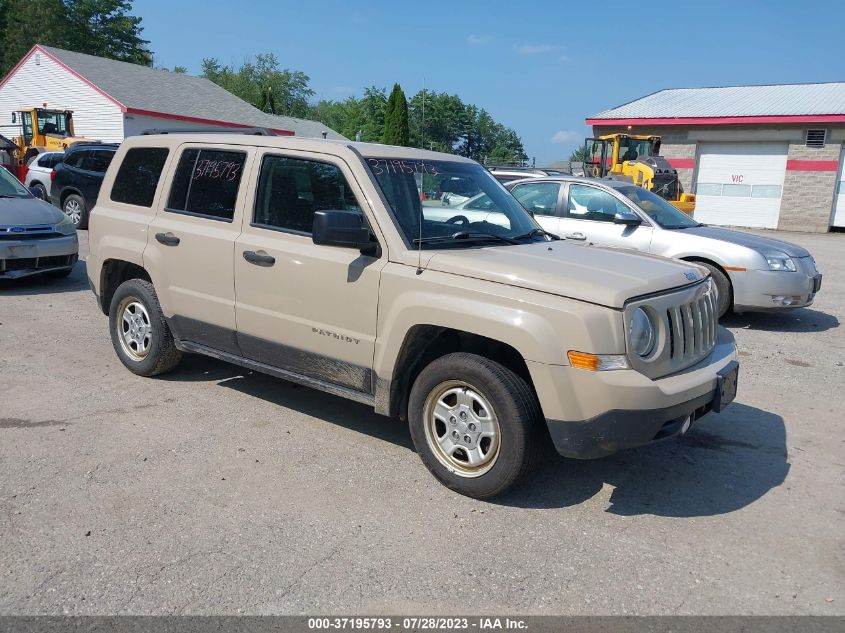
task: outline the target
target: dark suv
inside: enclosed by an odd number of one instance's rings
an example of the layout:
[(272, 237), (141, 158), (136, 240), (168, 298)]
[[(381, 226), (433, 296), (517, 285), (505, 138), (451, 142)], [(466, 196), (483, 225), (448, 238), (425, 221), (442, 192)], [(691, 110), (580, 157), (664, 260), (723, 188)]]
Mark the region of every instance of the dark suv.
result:
[(118, 144), (79, 143), (71, 146), (66, 152), (63, 161), (56, 165), (52, 173), (52, 181), (49, 199), (67, 215), (78, 229), (87, 229), (89, 212), (96, 202), (105, 173), (118, 147)]

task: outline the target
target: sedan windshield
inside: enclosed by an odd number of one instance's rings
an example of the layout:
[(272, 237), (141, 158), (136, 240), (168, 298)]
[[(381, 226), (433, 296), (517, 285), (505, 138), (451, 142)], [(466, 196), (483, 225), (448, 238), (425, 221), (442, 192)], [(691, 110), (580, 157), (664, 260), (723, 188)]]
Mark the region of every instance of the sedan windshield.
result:
[(668, 201), (649, 191), (640, 187), (631, 186), (629, 187), (619, 187), (617, 190), (633, 202), (655, 222), (664, 229), (679, 229), (700, 226), (698, 222), (672, 205)]
[(478, 164), (455, 161), (427, 161), (371, 157), (364, 160), (378, 183), (389, 205), (398, 227), (409, 243), (426, 247), (467, 247), (481, 244), (502, 246), (549, 238), (516, 200), (495, 179), (489, 172)]
[(31, 196), (27, 189), (10, 173), (4, 168), (0, 166), (0, 198), (7, 198), (11, 197), (20, 198), (26, 198)]

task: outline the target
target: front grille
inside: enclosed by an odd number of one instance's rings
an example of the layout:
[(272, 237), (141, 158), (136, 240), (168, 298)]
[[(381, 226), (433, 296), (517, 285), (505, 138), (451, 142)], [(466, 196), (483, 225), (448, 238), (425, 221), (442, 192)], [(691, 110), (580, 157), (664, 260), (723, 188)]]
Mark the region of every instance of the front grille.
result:
[(0, 225), (0, 239), (29, 239), (45, 237), (55, 237), (59, 235), (54, 229), (53, 225)]
[(625, 323), (630, 323), (633, 311), (640, 307), (648, 312), (656, 326), (658, 343), (651, 355), (644, 358), (629, 353), (630, 360), (634, 368), (651, 378), (657, 378), (677, 372), (697, 363), (709, 355), (715, 346), (718, 322), (716, 290), (711, 280), (707, 279), (684, 288), (666, 294), (647, 297), (629, 302), (625, 309)]
[(714, 293), (709, 293), (697, 299), (683, 305), (670, 307), (666, 310), (667, 332), (669, 341), (670, 357), (673, 361), (688, 362), (697, 360), (709, 354), (715, 343), (716, 327), (717, 319)]
[(13, 271), (32, 270), (47, 269), (70, 266), (74, 264), (76, 260), (77, 255), (61, 255), (59, 256), (48, 256), (37, 258), (20, 258), (0, 259), (0, 274)]

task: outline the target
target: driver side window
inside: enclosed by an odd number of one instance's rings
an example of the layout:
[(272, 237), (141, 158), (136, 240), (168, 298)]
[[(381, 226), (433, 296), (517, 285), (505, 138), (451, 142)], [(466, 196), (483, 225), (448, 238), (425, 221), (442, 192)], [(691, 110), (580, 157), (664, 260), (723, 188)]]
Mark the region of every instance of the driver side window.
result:
[(556, 214), (560, 184), (553, 182), (538, 182), (518, 185), (513, 188), (512, 193), (524, 208), (536, 215), (545, 216), (555, 216)]
[(572, 184), (569, 189), (569, 197), (566, 215), (567, 218), (604, 222), (613, 222), (616, 213), (629, 211), (627, 207), (610, 194), (606, 192), (591, 186)]

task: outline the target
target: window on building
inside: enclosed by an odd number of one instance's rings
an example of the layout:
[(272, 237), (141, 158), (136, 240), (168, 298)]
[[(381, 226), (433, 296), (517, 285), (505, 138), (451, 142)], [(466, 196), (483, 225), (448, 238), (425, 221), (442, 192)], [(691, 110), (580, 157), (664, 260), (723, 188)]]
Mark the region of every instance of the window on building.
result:
[(722, 184), (718, 183), (698, 183), (696, 187), (696, 195), (705, 196), (721, 196), (722, 192)]
[(164, 148), (144, 147), (130, 149), (124, 157), (114, 181), (111, 193), (111, 199), (116, 202), (145, 207), (151, 207), (153, 202), (159, 179), (168, 154), (168, 149)]
[(253, 226), (285, 230), (308, 234), (312, 232), (314, 212), (320, 210), (343, 210), (361, 213), (361, 209), (345, 178), (338, 167), (329, 163), (276, 156), (267, 156), (263, 159), (259, 180), (253, 219)]
[(185, 213), (225, 221), (232, 222), (240, 182), (247, 155), (242, 152), (208, 149), (185, 149), (181, 155), (170, 192), (167, 207), (168, 211)]
[(722, 197), (751, 197), (751, 185), (739, 184), (722, 184)]

